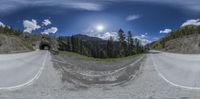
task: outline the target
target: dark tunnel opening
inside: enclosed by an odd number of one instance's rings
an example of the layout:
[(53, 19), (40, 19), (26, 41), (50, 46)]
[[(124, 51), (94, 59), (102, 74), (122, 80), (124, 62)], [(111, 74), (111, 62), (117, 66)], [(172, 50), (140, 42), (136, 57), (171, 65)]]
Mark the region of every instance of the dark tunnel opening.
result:
[(46, 43), (42, 44), (42, 42), (39, 47), (40, 50), (50, 50), (51, 48), (52, 47), (48, 44)]

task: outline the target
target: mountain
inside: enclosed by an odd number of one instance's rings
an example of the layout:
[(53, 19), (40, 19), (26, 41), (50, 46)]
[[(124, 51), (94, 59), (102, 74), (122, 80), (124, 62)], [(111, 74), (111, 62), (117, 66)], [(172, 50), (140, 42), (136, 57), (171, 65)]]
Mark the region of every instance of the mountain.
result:
[[(133, 40), (132, 45), (126, 41), (125, 41), (121, 43), (118, 41), (114, 41), (113, 39), (105, 40), (101, 39), (97, 37), (91, 37), (86, 35), (78, 34), (77, 35), (69, 36), (62, 36), (57, 38), (58, 43), (59, 47), (58, 46), (59, 50), (64, 51), (68, 51), (77, 53), (88, 56), (98, 58), (112, 58), (123, 57), (137, 54), (142, 53), (146, 51), (146, 48), (142, 46), (139, 44), (139, 40)], [(135, 46), (134, 44), (135, 41)], [(124, 46), (119, 46), (122, 45)]]
[[(71, 37), (77, 38), (88, 44), (92, 45), (90, 46), (95, 45), (93, 46), (97, 45), (101, 48), (99, 49), (103, 48), (101, 49), (106, 49), (107, 44), (108, 40), (106, 40), (96, 37), (92, 37), (87, 35), (81, 34), (75, 34), (77, 35), (69, 36), (62, 36), (58, 38), (59, 40), (57, 41), (61, 40), (67, 44), (69, 40), (70, 38), (71, 40)], [(113, 42), (115, 45), (116, 46), (118, 47), (119, 43), (116, 41)]]
[(193, 54), (200, 53), (200, 26), (191, 25), (187, 25), (189, 26), (182, 27), (177, 30), (174, 32), (169, 33), (168, 35), (162, 38), (158, 41), (153, 43), (152, 45), (151, 43), (152, 47), (152, 48), (165, 51), (178, 53)]
[(100, 32), (95, 31), (91, 32), (85, 33), (82, 35), (87, 35), (87, 36), (100, 38), (104, 40), (108, 40), (111, 36), (115, 42), (116, 41), (118, 40), (118, 33), (116, 32)]
[(76, 37), (84, 41), (97, 42), (97, 41), (100, 42), (104, 42), (106, 41), (102, 39), (97, 37), (93, 37), (86, 35), (80, 34), (75, 35), (73, 36)]

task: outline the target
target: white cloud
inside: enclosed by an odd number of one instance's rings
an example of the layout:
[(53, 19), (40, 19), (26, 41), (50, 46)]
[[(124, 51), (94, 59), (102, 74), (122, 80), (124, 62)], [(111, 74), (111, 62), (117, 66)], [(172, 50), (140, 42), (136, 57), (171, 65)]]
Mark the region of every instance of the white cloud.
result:
[(141, 38), (147, 38), (147, 36), (143, 34), (141, 34)]
[(43, 25), (47, 26), (51, 24), (52, 24), (50, 20), (49, 19), (45, 19), (42, 23), (43, 23)]
[(102, 33), (104, 32), (98, 32), (94, 31), (92, 32), (84, 33), (84, 35), (87, 35), (92, 37), (96, 37), (100, 38), (104, 40), (108, 40), (111, 36), (113, 39), (113, 40), (117, 41), (118, 37), (118, 33), (116, 32), (106, 32)]
[[(114, 41), (118, 41), (118, 33), (116, 32), (97, 32), (92, 30), (92, 32), (83, 33), (84, 35), (88, 35), (88, 36), (100, 38), (104, 40), (108, 40), (111, 36), (114, 40)], [(143, 46), (144, 45), (148, 44), (152, 42), (151, 40), (148, 40), (148, 35), (147, 37), (148, 33), (143, 33), (145, 34), (142, 34), (138, 36), (133, 37), (135, 40), (137, 38), (140, 42)]]
[(139, 39), (142, 45), (148, 45), (146, 44), (152, 43), (152, 41), (147, 39)]
[(126, 20), (129, 21), (133, 21), (140, 18), (140, 15), (131, 15), (127, 17)]
[(1, 27), (5, 27), (5, 24), (0, 21), (0, 25)]
[(42, 34), (46, 34), (55, 33), (59, 30), (58, 29), (57, 27), (52, 27), (48, 29), (47, 29), (42, 32)]
[(133, 37), (134, 39), (138, 39), (140, 41), (141, 45), (145, 45), (151, 43), (153, 41), (149, 40), (148, 41), (148, 37), (147, 34), (149, 33), (144, 33), (146, 34), (142, 34), (138, 36)]
[(200, 19), (192, 19), (188, 20), (181, 25), (181, 27), (183, 27), (189, 25), (196, 25), (196, 26), (200, 25)]
[(23, 21), (23, 25), (25, 29), (24, 28), (24, 32), (32, 33), (33, 30), (37, 30), (37, 29), (41, 28), (37, 23), (37, 21), (33, 19), (31, 21), (29, 20), (25, 20)]
[(165, 30), (160, 30), (160, 33), (164, 33), (165, 34), (172, 32), (172, 30), (170, 29), (163, 29)]
[(105, 40), (108, 40), (111, 36), (113, 39), (113, 40), (117, 41), (118, 39), (118, 33), (116, 32), (105, 32), (107, 33), (103, 33), (102, 36), (103, 37), (99, 37)]

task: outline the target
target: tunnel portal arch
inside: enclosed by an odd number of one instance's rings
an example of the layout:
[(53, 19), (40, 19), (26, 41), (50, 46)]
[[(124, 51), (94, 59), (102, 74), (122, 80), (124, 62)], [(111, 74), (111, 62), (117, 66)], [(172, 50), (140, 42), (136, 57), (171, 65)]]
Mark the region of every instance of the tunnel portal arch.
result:
[(41, 42), (39, 46), (39, 49), (42, 50), (51, 50), (51, 47), (49, 43), (45, 43)]

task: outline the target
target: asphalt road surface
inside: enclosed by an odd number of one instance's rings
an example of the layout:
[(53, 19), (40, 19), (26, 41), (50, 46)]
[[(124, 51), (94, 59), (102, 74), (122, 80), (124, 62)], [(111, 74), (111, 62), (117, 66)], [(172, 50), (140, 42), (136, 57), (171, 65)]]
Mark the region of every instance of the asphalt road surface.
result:
[(36, 51), (32, 52), (17, 54), (4, 54), (0, 55), (0, 89), (13, 89), (22, 87), (30, 84), (39, 77), (42, 72), (43, 68), (44, 68), (47, 57), (49, 53), (46, 51)]
[(151, 58), (156, 70), (161, 78), (170, 84), (174, 86), (189, 89), (200, 89), (200, 55), (184, 55), (180, 54), (164, 53), (163, 52), (161, 53), (157, 51), (151, 51), (152, 53)]
[[(0, 90), (0, 98), (7, 99), (13, 99), (17, 98), (22, 99), (200, 99), (200, 55), (189, 55), (175, 54), (155, 51), (151, 51), (141, 63), (141, 67), (134, 79), (132, 79), (121, 85), (115, 86), (110, 86), (92, 87), (84, 89), (85, 88), (74, 88), (73, 84), (66, 82), (62, 82), (62, 73), (54, 68), (49, 53), (45, 51), (38, 51), (36, 52), (27, 53), (21, 54), (13, 54), (8, 57), (7, 55), (0, 55), (0, 87), (5, 89), (6, 88), (12, 88), (18, 86), (15, 90)], [(13, 60), (16, 63), (12, 63)]]

